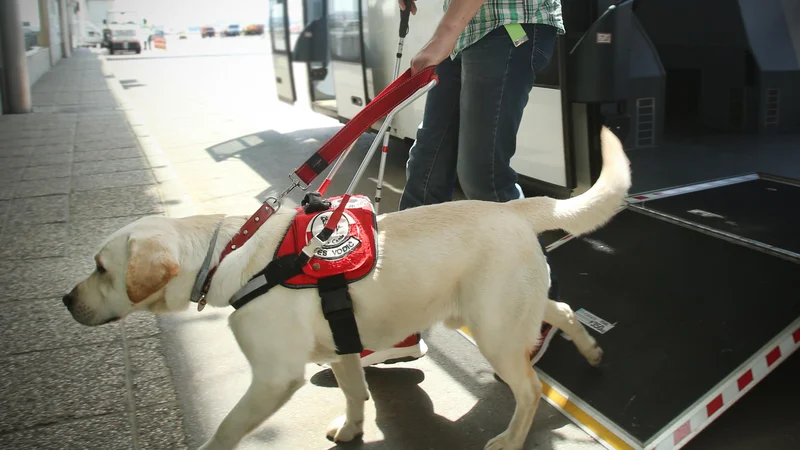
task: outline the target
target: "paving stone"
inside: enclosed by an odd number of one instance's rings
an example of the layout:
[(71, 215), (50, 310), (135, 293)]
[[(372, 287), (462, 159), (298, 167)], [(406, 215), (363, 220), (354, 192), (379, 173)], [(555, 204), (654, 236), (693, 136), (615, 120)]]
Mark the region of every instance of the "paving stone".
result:
[(78, 152), (74, 154), (74, 162), (96, 161), (113, 160), (131, 158), (142, 158), (142, 152), (137, 148), (132, 147), (130, 148), (123, 148), (111, 150), (90, 151)]
[(134, 339), (146, 337), (153, 337), (161, 334), (156, 315), (148, 312), (138, 312), (129, 315), (121, 322), (125, 330), (126, 336), (129, 339)]
[(0, 200), (0, 225), (4, 224), (9, 210), (10, 209), (11, 201), (5, 200)]
[(0, 168), (0, 183), (11, 183), (19, 181), (23, 178), (24, 171), (22, 168)]
[(4, 169), (8, 169), (23, 168), (27, 166), (29, 162), (30, 158), (29, 156), (19, 156), (3, 157), (2, 152), (0, 152), (0, 167)]
[(30, 138), (14, 139), (0, 140), (0, 149), (15, 147), (33, 147), (57, 144), (63, 144), (65, 139), (62, 137), (43, 137)]
[(0, 409), (4, 412), (0, 417), (0, 434), (26, 427), (49, 424), (54, 422), (112, 413), (123, 413), (127, 407), (124, 356), (120, 341), (76, 347), (72, 347), (0, 357)]
[(134, 397), (137, 408), (146, 407), (168, 403), (172, 403), (178, 401), (177, 391), (172, 376), (164, 376), (166, 377), (152, 378), (133, 377), (133, 385)]
[(71, 195), (70, 206), (72, 215), (76, 221), (93, 218), (130, 216), (135, 215), (162, 214), (164, 211), (157, 188), (153, 185), (142, 185), (91, 191), (76, 192)]
[(62, 164), (69, 165), (73, 159), (73, 154), (71, 153), (57, 153), (53, 154), (49, 153), (37, 154), (33, 154), (29, 157), (28, 166), (42, 166)]
[(25, 259), (66, 256), (66, 243), (68, 236), (68, 223), (50, 223), (46, 224), (6, 227), (2, 235), (3, 245), (0, 249), (0, 259)]
[(20, 198), (44, 196), (59, 194), (68, 194), (70, 191), (70, 177), (63, 177), (61, 178), (49, 178), (33, 180), (23, 181), (19, 183), (15, 192), (15, 198)]
[(15, 138), (9, 139), (0, 137), (0, 149), (3, 149), (17, 147), (31, 147), (41, 145), (46, 145), (47, 138), (41, 138), (37, 137), (31, 138)]
[(135, 136), (129, 131), (127, 127), (119, 128), (121, 127), (114, 127), (110, 128), (107, 128), (101, 131), (94, 133), (85, 132), (77, 135), (75, 138), (75, 144), (80, 145), (87, 143), (101, 141), (105, 140), (110, 141), (130, 141), (135, 139)]
[(36, 132), (28, 132), (33, 137), (61, 138), (67, 142), (71, 143), (76, 133), (74, 126), (69, 128), (51, 129), (48, 128), (36, 130)]
[(25, 157), (30, 155), (33, 151), (34, 147), (27, 146), (25, 147), (14, 147), (0, 148), (0, 156), (5, 157)]
[(14, 198), (14, 193), (17, 187), (17, 183), (0, 183), (0, 200), (9, 200)]
[(102, 140), (75, 143), (75, 152), (88, 151), (107, 150), (131, 147), (137, 146), (137, 142), (135, 138), (131, 136), (118, 136), (113, 138), (109, 137)]
[(98, 450), (134, 450), (131, 434), (130, 420), (128, 414), (118, 413), (45, 426), (26, 429), (6, 434), (0, 434), (0, 448), (13, 449), (75, 449)]
[[(81, 122), (76, 129), (76, 143), (79, 139), (84, 138), (81, 142), (86, 142), (98, 140), (102, 140), (105, 133), (112, 134), (130, 132), (130, 129), (126, 123), (122, 123), (119, 121), (112, 121), (114, 122), (94, 123), (85, 123)], [(122, 119), (123, 122), (126, 120)]]
[(3, 344), (0, 348), (0, 355), (5, 356), (11, 354), (38, 351), (121, 340), (119, 323), (113, 323), (95, 327), (88, 327), (80, 324), (73, 319), (60, 298), (33, 299), (5, 302), (0, 310), (0, 323), (4, 324), (4, 328), (0, 329), (0, 334)]
[(130, 354), (131, 370), (134, 379), (147, 380), (171, 376), (171, 374), (164, 356), (164, 351), (161, 344), (160, 337), (152, 337), (128, 340), (128, 345)]
[(140, 449), (188, 449), (185, 430), (182, 415), (177, 405), (161, 405), (148, 408), (138, 409), (136, 416), (139, 431), (138, 438)]
[(82, 261), (67, 257), (57, 257), (23, 260), (0, 260), (0, 285), (4, 286), (0, 294), (0, 301), (60, 297), (71, 290), (80, 279), (90, 274), (94, 266), (94, 261)]
[(36, 154), (38, 155), (42, 154), (65, 153), (69, 153), (73, 151), (74, 145), (70, 142), (71, 143), (66, 143), (50, 145), (35, 147), (32, 148), (32, 154)]
[(155, 184), (156, 180), (149, 169), (142, 170), (112, 173), (107, 173), (87, 175), (76, 177), (72, 180), (73, 189), (76, 191), (88, 191), (92, 190), (141, 185)]
[(69, 199), (67, 195), (56, 195), (52, 196), (13, 199), (9, 208), (8, 225), (29, 225), (34, 224), (64, 222), (67, 220), (69, 204)]
[(73, 175), (85, 175), (105, 173), (123, 172), (127, 171), (140, 170), (148, 168), (147, 162), (145, 158), (130, 158), (117, 160), (103, 161), (77, 162), (73, 164), (72, 171)]
[(58, 164), (58, 165), (30, 167), (26, 168), (23, 176), (23, 180), (35, 180), (51, 178), (58, 178), (69, 177), (71, 174), (71, 166), (66, 164)]

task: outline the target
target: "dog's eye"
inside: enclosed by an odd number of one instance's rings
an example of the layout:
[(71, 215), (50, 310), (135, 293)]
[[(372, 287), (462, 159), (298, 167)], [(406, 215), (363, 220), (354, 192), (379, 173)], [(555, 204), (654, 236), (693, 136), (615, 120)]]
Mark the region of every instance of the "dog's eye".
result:
[(97, 272), (101, 274), (103, 274), (107, 271), (106, 270), (102, 265), (97, 264), (96, 267)]

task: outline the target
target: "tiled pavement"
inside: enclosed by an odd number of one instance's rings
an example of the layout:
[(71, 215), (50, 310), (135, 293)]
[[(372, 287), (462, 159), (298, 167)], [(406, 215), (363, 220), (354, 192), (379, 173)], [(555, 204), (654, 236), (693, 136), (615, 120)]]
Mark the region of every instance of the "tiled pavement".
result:
[(186, 438), (172, 377), (164, 357), (156, 319), (149, 315), (131, 316), (122, 323), (91, 329), (74, 322), (59, 299), (74, 283), (93, 269), (92, 254), (105, 235), (143, 215), (169, 212), (171, 200), (165, 201), (161, 186), (169, 184), (169, 169), (159, 166), (159, 155), (146, 152), (140, 145), (135, 124), (131, 124), (115, 96), (98, 57), (88, 51), (75, 51), (70, 59), (63, 60), (33, 86), (34, 113), (0, 117), (0, 319), (0, 448), (100, 448), (105, 449), (186, 448)]

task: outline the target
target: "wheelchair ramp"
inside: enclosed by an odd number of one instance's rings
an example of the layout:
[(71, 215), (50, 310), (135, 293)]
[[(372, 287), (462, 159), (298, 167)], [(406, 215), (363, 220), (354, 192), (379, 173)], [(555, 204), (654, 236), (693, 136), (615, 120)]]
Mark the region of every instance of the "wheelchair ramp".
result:
[(794, 181), (756, 174), (638, 195), (606, 227), (581, 238), (565, 237), (551, 245), (550, 260), (558, 278), (561, 293), (606, 352), (600, 368), (591, 367), (560, 332), (536, 367), (545, 385), (546, 399), (609, 448), (658, 449), (680, 449), (758, 383), (799, 347), (800, 333), (800, 300), (795, 281), (800, 271), (797, 233), (800, 223), (796, 205), (800, 203), (800, 190)]

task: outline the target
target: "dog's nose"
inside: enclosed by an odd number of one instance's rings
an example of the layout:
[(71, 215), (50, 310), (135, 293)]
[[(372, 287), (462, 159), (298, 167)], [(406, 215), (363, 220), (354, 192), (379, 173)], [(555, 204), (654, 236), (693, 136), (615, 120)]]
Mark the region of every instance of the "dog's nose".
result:
[(67, 308), (71, 308), (75, 301), (75, 297), (70, 293), (65, 295), (61, 298), (64, 304)]

